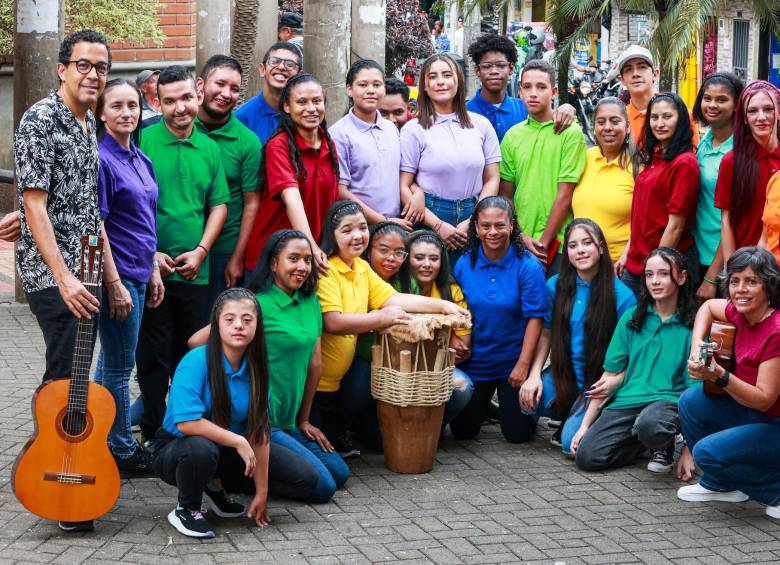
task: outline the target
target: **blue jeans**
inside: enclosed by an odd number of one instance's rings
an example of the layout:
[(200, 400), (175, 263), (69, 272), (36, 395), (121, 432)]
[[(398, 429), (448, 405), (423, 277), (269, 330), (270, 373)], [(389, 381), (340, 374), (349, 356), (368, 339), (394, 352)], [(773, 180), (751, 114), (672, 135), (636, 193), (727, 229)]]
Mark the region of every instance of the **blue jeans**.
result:
[[(561, 433), (562, 453), (569, 454), (572, 439), (578, 430), (584, 417), (587, 405), (582, 396), (578, 396), (565, 419)], [(555, 389), (551, 369), (548, 367), (542, 374), (542, 396), (536, 411), (532, 414), (535, 423), (542, 416), (554, 419), (558, 419), (560, 417), (555, 408)]]
[[(425, 193), (425, 202), (426, 208), (434, 214), (441, 220), (454, 226), (465, 220), (470, 218), (477, 203), (477, 198), (473, 197), (459, 200), (449, 200)], [(464, 252), (464, 250), (449, 251), (449, 256), (451, 268), (454, 267), (457, 260)]]
[(297, 428), (286, 430), (273, 428), (271, 434), (271, 442), (287, 448), (303, 458), (316, 468), (319, 478), (316, 488), (307, 502), (320, 503), (328, 502), (333, 496), (336, 490), (346, 482), (350, 475), (350, 469), (341, 457), (336, 452), (328, 453), (322, 450), (316, 441), (310, 440)]
[(705, 395), (701, 387), (687, 389), (679, 399), (678, 408), (683, 434), (697, 464), (703, 472), (700, 482), (701, 486), (714, 491), (724, 491), (739, 490), (756, 500), (771, 506), (780, 503), (780, 418), (771, 418), (755, 410), (742, 406), (729, 396), (721, 397)]
[(449, 422), (458, 415), (463, 408), (467, 405), (473, 395), (474, 385), (472, 381), (468, 375), (460, 369), (456, 367), (453, 374), (452, 379), (453, 388), (452, 395), (445, 405), (443, 421), (444, 425)]
[(122, 283), (131, 295), (133, 307), (125, 320), (111, 319), (107, 290), (103, 291), (99, 325), (101, 348), (99, 353), (94, 381), (106, 387), (114, 398), (116, 405), (116, 416), (109, 434), (108, 442), (113, 453), (122, 460), (132, 456), (136, 449), (136, 443), (131, 431), (129, 395), (129, 379), (135, 363), (136, 348), (145, 300), (146, 284), (123, 278)]

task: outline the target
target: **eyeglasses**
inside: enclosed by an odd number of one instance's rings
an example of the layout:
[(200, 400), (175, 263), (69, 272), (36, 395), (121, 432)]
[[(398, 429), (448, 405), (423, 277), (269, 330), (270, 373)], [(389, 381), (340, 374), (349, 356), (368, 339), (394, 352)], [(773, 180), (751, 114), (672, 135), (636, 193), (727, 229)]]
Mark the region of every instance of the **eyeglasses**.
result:
[(77, 60), (72, 60), (68, 61), (68, 64), (75, 64), (78, 72), (83, 75), (88, 75), (94, 67), (98, 76), (106, 76), (110, 69), (110, 64), (103, 62), (99, 62), (94, 64), (85, 59), (81, 59)]
[(290, 71), (297, 71), (300, 67), (299, 62), (288, 59), (285, 59), (277, 57), (272, 56), (267, 59), (266, 64), (267, 67), (278, 67), (283, 66), (283, 68)]
[(481, 63), (477, 65), (481, 71), (489, 71), (495, 67), (497, 70), (502, 71), (508, 69), (511, 63), (504, 61), (499, 62), (489, 62)]
[(400, 262), (403, 262), (407, 258), (408, 254), (406, 251), (398, 250), (392, 250), (385, 246), (372, 247), (382, 258), (386, 258), (391, 255)]

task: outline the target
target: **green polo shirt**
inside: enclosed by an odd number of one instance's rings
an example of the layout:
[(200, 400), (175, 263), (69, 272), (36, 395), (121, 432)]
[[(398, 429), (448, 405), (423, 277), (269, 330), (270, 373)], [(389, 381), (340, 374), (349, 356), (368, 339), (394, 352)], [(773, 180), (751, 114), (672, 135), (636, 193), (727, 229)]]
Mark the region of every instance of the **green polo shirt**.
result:
[(642, 407), (659, 400), (668, 400), (676, 403), (680, 395), (695, 382), (688, 377), (687, 362), (690, 351), (692, 329), (681, 323), (677, 314), (662, 322), (659, 316), (648, 306), (648, 314), (641, 330), (636, 332), (628, 328), (627, 323), (636, 311), (636, 306), (627, 310), (618, 322), (606, 354), (604, 370), (616, 373), (627, 371), (623, 384), (605, 409), (625, 409)]
[(696, 219), (691, 230), (699, 256), (699, 263), (709, 266), (713, 262), (721, 237), (721, 210), (714, 205), (715, 188), (717, 183), (720, 165), (724, 155), (733, 149), (733, 135), (717, 147), (713, 147), (713, 134), (710, 130), (701, 140), (696, 150), (696, 154), (699, 164), (701, 184), (696, 214)]
[(291, 296), (273, 284), (270, 289), (256, 294), (261, 308), (268, 356), (269, 380), (269, 420), (272, 426), (284, 429), (291, 429), (296, 427), (297, 416), (303, 397), (310, 361), (318, 339), (322, 334), (322, 317), (320, 303), (316, 293), (308, 297), (301, 297), (297, 291)]
[[(559, 134), (554, 133), (552, 121), (542, 123), (530, 118), (512, 127), (504, 137), (500, 145), (501, 153), (500, 178), (515, 183), (514, 205), (521, 229), (525, 234), (537, 240), (542, 236), (558, 191), (558, 183), (577, 183), (584, 170), (586, 161), (586, 147), (580, 127), (575, 123)], [(570, 211), (558, 234), (558, 240), (563, 242), (565, 230), (573, 217)]]
[[(208, 208), (229, 202), (229, 194), (218, 145), (194, 128), (189, 139), (180, 139), (171, 134), (163, 120), (144, 129), (139, 147), (152, 161), (159, 189), (159, 197), (157, 207), (157, 250), (175, 258), (181, 254), (195, 249), (200, 242), (206, 223)], [(170, 275), (165, 281), (185, 282), (197, 285), (208, 285), (208, 256), (203, 262), (196, 279), (189, 281), (177, 273)]]
[(196, 127), (218, 144), (221, 153), (222, 163), (230, 194), (230, 199), (227, 205), (227, 218), (221, 233), (212, 248), (212, 253), (231, 254), (235, 248), (240, 231), (244, 202), (244, 193), (257, 191), (261, 153), (261, 143), (256, 135), (232, 114), (228, 121), (219, 128), (211, 131), (196, 117)]

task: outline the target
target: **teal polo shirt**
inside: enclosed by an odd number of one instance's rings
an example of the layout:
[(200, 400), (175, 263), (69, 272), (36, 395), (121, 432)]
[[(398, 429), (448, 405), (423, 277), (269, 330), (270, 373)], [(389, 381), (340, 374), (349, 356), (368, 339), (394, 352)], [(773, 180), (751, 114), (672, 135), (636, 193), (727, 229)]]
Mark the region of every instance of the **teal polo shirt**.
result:
[(306, 298), (297, 291), (289, 295), (274, 284), (269, 289), (262, 291), (256, 295), (261, 308), (268, 358), (269, 380), (269, 421), (273, 427), (284, 429), (292, 429), (296, 427), (298, 414), (303, 397), (310, 363), (317, 341), (322, 334), (322, 314), (319, 300), (315, 292)]
[[(178, 437), (185, 436), (177, 427), (178, 423), (198, 420), (202, 418), (211, 419), (212, 399), (207, 364), (207, 346), (204, 345), (193, 349), (184, 356), (176, 369), (169, 392), (167, 405), (162, 427), (169, 433)], [(250, 377), (245, 356), (238, 370), (233, 370), (223, 353), (223, 363), (231, 404), (231, 419), (229, 428), (232, 432), (242, 435), (246, 434), (250, 394)]]
[(640, 331), (633, 331), (626, 325), (636, 311), (636, 306), (626, 311), (619, 320), (606, 354), (604, 369), (609, 372), (618, 373), (626, 371), (626, 375), (622, 385), (605, 409), (622, 409), (639, 408), (660, 400), (668, 400), (676, 403), (683, 392), (693, 383), (688, 374), (687, 365), (691, 344), (692, 330), (681, 322), (677, 313), (670, 318), (662, 322), (659, 316), (648, 305), (648, 314)]
[(199, 131), (205, 134), (219, 146), (224, 171), (231, 199), (227, 202), (227, 218), (220, 234), (210, 251), (221, 254), (232, 254), (236, 246), (240, 230), (244, 205), (244, 193), (254, 192), (258, 190), (259, 171), (261, 155), (261, 145), (257, 136), (233, 115), (220, 127), (211, 131), (196, 117), (196, 126)]
[(696, 153), (699, 164), (701, 182), (695, 222), (691, 230), (699, 256), (699, 260), (702, 265), (709, 265), (713, 262), (721, 236), (721, 210), (714, 205), (714, 196), (721, 162), (725, 154), (733, 149), (733, 135), (717, 147), (713, 147), (713, 134), (710, 130), (702, 139), (697, 147)]
[[(140, 148), (152, 162), (159, 188), (156, 218), (157, 224), (157, 251), (165, 253), (174, 258), (185, 252), (194, 250), (199, 244), (205, 228), (209, 208), (229, 202), (230, 196), (218, 145), (194, 127), (190, 137), (182, 140), (172, 134), (162, 120), (144, 129), (141, 141)], [(209, 264), (207, 256), (202, 264), (197, 277), (190, 282), (176, 272), (164, 280), (201, 285), (208, 285)]]

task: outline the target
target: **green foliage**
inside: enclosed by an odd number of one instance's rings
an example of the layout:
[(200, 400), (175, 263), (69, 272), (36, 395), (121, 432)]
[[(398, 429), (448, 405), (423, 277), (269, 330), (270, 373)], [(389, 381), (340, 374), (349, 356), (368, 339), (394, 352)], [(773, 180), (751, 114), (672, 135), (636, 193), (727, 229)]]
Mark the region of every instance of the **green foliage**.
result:
[[(158, 10), (163, 2), (159, 0), (65, 0), (65, 26), (67, 30), (90, 28), (100, 31), (107, 35), (112, 42), (125, 40), (141, 44), (162, 45), (165, 36), (159, 26)], [(0, 53), (8, 53), (12, 52), (14, 5), (14, 0), (0, 0)]]

